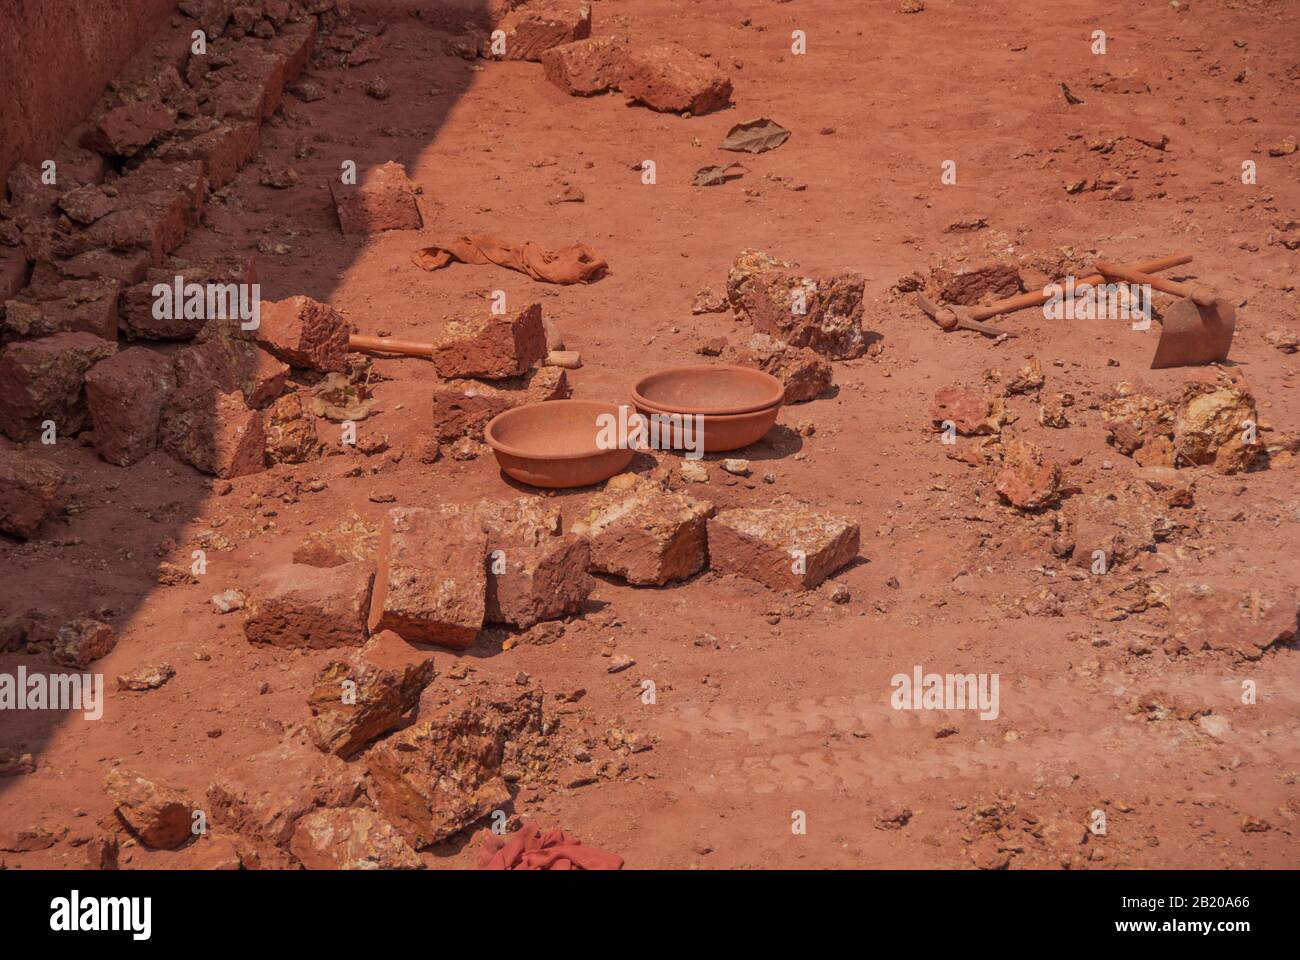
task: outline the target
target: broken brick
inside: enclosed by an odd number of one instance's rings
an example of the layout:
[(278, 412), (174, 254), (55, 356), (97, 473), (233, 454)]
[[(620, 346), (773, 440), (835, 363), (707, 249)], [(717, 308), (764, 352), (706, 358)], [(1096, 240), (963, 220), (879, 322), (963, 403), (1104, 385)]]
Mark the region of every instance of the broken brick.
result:
[(160, 428), (160, 445), (167, 453), (205, 473), (227, 479), (259, 472), (265, 467), (265, 424), (261, 413), (248, 407), (242, 393), (235, 391), (214, 393), (202, 387), (202, 381), (176, 388), (164, 408)]
[[(363, 772), (330, 755), (324, 754), (296, 740), (288, 740), (271, 749), (232, 763), (228, 762), (207, 790), (208, 813), (213, 822), (255, 840), (277, 845), (289, 842), (299, 819), (312, 810), (348, 806), (357, 800), (364, 792)], [(274, 771), (276, 776), (268, 777), (266, 771)]]
[(415, 708), (423, 691), (434, 678), (434, 660), (391, 631), (380, 631), (349, 662), (330, 661), (317, 674), (307, 701), (312, 717), (308, 727), (313, 741), (319, 749), (347, 760), (371, 742), (399, 726), (403, 716)]
[(279, 647), (320, 649), (365, 643), (367, 634), (366, 619), (375, 571), (372, 563), (358, 562), (327, 568), (290, 564), (274, 568), (260, 577), (253, 591), (244, 625), (245, 636), (250, 641)]
[(408, 179), (404, 166), (391, 161), (368, 171), (358, 184), (343, 184), (336, 178), (330, 179), (330, 189), (341, 229), (344, 234), (369, 234), (395, 229), (418, 230), (423, 224), (417, 202), (415, 185)]
[(105, 790), (116, 805), (116, 813), (133, 833), (148, 847), (166, 849), (178, 848), (193, 836), (193, 813), (195, 806), (181, 790), (119, 769), (113, 769), (106, 775), (104, 783)]
[(433, 643), (458, 649), (470, 647), (482, 626), (485, 617), (487, 534), (469, 518), (449, 523), (445, 515), (426, 508), (396, 508), (388, 512), (381, 530), (378, 560), (379, 568), (372, 597), (369, 624), (372, 633), (388, 629), (411, 641)]
[(660, 585), (692, 576), (706, 566), (708, 558), (706, 520), (713, 512), (713, 505), (667, 490), (659, 480), (628, 472), (611, 478), (604, 489), (590, 500), (583, 519), (571, 525), (570, 532), (589, 538), (591, 546), (591, 569), (620, 577), (635, 585)]
[(641, 47), (633, 47), (628, 52), (626, 69), (620, 85), (621, 91), (657, 111), (700, 115), (725, 107), (730, 101), (732, 86), (730, 79), (714, 64), (676, 43), (664, 43)]
[(199, 161), (212, 190), (219, 189), (232, 181), (241, 169), (257, 154), (260, 144), (260, 127), (256, 121), (232, 120), (196, 131), (186, 139), (174, 139), (159, 151), (159, 158), (168, 161)]
[(867, 350), (868, 338), (863, 326), (863, 297), (865, 279), (862, 275), (848, 272), (820, 279), (798, 274), (793, 263), (777, 260), (760, 251), (744, 250), (732, 265), (727, 279), (727, 297), (737, 319), (749, 322), (756, 332), (768, 334), (792, 346), (809, 348), (832, 359), (852, 359), (862, 356)]
[(1059, 464), (1045, 457), (1035, 445), (1026, 441), (1017, 440), (1006, 443), (1003, 450), (1003, 464), (996, 480), (996, 491), (1003, 500), (1021, 510), (1038, 510), (1056, 503), (1059, 499), (1061, 472)]
[(364, 756), (378, 810), (416, 849), (444, 840), (509, 802), (511, 797), (501, 773), (505, 735), (500, 723), (476, 697), (463, 697), (437, 709), (430, 717), (374, 745)]
[(162, 410), (176, 383), (172, 362), (164, 356), (141, 347), (133, 347), (95, 364), (86, 375), (87, 406), (94, 425), (93, 440), (96, 451), (108, 462), (123, 466), (138, 462), (157, 447)]
[(451, 443), (465, 436), (482, 441), (484, 428), (489, 421), (502, 412), (526, 404), (567, 398), (571, 393), (565, 370), (553, 367), (534, 368), (523, 376), (490, 384), (468, 379), (459, 379), (439, 382), (433, 386), (432, 407), (433, 431), (437, 441)]
[(486, 621), (510, 624), (521, 629), (577, 612), (594, 587), (594, 581), (587, 572), (590, 565), (590, 545), (583, 537), (561, 534), (559, 510), (542, 506), (533, 498), (521, 498), (511, 501), (479, 501), (465, 505), (441, 504), (440, 511), (448, 517), (468, 517), (479, 523), (488, 536), (487, 546), (489, 565), (486, 595)]
[(86, 332), (109, 341), (117, 339), (119, 316), (118, 312), (119, 282), (106, 278), (49, 282), (45, 270), (39, 277), (34, 273), (34, 283), (16, 297), (4, 303), (3, 330), (10, 335), (18, 337), (39, 337), (68, 332)]
[(85, 372), (96, 363), (112, 355), (117, 345), (88, 333), (59, 333), (39, 340), (9, 342), (0, 353), (0, 429), (14, 441), (35, 439), (43, 433), (45, 420), (52, 421), (61, 437), (75, 436), (84, 427), (87, 417), (84, 390)]
[(974, 389), (953, 385), (940, 390), (936, 395), (929, 412), (932, 423), (937, 430), (944, 430), (946, 424), (951, 423), (957, 434), (964, 436), (993, 435), (1000, 433), (1005, 416), (1005, 408), (1001, 398), (987, 396)]
[(512, 316), (498, 315), (449, 322), (442, 337), (434, 346), (432, 358), (439, 375), (448, 379), (474, 377), (486, 379), (504, 379), (520, 375), (546, 357), (547, 350), (540, 303), (531, 303)]
[(291, 393), (277, 399), (266, 412), (266, 446), (267, 458), (270, 463), (304, 463), (320, 455), (322, 447), (317, 430), (317, 418), (301, 393)]
[(34, 537), (45, 519), (55, 512), (61, 501), (60, 489), (63, 481), (63, 473), (58, 468), (17, 447), (3, 449), (0, 459), (0, 531), (25, 539)]
[(290, 851), (307, 870), (398, 869), (420, 869), (424, 864), (393, 825), (374, 811), (360, 808), (328, 808), (312, 811), (298, 819), (289, 846)]
[(805, 402), (815, 399), (830, 389), (833, 379), (833, 371), (830, 363), (810, 349), (790, 346), (774, 337), (764, 334), (755, 334), (735, 352), (737, 362), (743, 365), (753, 366), (781, 380), (784, 387), (784, 404)]
[(262, 301), (259, 308), (259, 326), (245, 334), (264, 346), (274, 355), (292, 366), (324, 372), (343, 372), (347, 367), (349, 324), (342, 315), (327, 304), (299, 295), (280, 301)]
[(109, 625), (88, 617), (81, 617), (68, 622), (59, 629), (53, 643), (51, 654), (56, 662), (68, 667), (83, 668), (106, 655), (116, 646), (118, 638), (115, 632)]
[[(209, 261), (148, 269), (147, 275), (123, 290), (119, 298), (120, 329), (128, 339), (191, 339), (200, 333), (209, 320), (228, 321), (232, 326), (245, 320), (241, 313), (246, 307), (249, 314), (254, 305), (245, 293), (256, 281), (255, 262), (250, 256), (239, 259)], [(203, 287), (202, 298), (193, 297), (185, 290), (194, 286)], [(161, 286), (169, 288), (171, 309), (160, 309), (159, 305), (167, 306)], [(182, 296), (176, 297), (174, 289), (179, 276)]]
[(795, 507), (776, 507), (726, 510), (710, 520), (708, 534), (710, 561), (715, 571), (748, 577), (772, 589), (811, 589), (856, 558), (860, 541), (859, 524)]
[(510, 11), (500, 22), (499, 28), (505, 35), (505, 50), (503, 59), (537, 61), (550, 49), (589, 37), (591, 32), (591, 9), (587, 4), (569, 0), (534, 0)]
[(547, 50), (539, 56), (546, 79), (570, 95), (589, 96), (600, 94), (617, 88), (625, 72), (628, 48), (626, 39), (613, 37), (595, 37), (564, 44)]
[(133, 157), (172, 129), (177, 114), (159, 100), (142, 100), (110, 109), (92, 120), (82, 139), (82, 145), (108, 157)]

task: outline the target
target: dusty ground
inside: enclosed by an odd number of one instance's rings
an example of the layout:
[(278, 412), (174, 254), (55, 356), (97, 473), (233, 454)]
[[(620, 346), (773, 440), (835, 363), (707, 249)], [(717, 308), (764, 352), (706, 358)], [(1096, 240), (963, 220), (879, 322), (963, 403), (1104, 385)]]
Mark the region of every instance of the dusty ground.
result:
[[(330, 95), (314, 104), (286, 98), (283, 118), (263, 128), (262, 162), (302, 175), (290, 191), (261, 187), (255, 161), (181, 254), (264, 247), (257, 264), (267, 299), (305, 293), (341, 308), (364, 332), (426, 338), (499, 287), (514, 301), (539, 299), (586, 365), (571, 376), (576, 396), (624, 402), (638, 374), (693, 361), (703, 339), (743, 333), (730, 314), (691, 315), (699, 288), (721, 289), (736, 253), (755, 247), (814, 271), (860, 270), (866, 277), (874, 355), (835, 365), (836, 394), (784, 410), (771, 443), (748, 450), (755, 476), (730, 478), (709, 458), (710, 484), (690, 491), (724, 506), (786, 494), (861, 523), (863, 560), (811, 595), (775, 594), (747, 580), (707, 573), (666, 589), (637, 589), (607, 577), (554, 644), (502, 646), (509, 633), (487, 630), (465, 655), (434, 651), (442, 678), (460, 660), (473, 678), (529, 676), (550, 691), (588, 691), (561, 723), (598, 739), (615, 726), (652, 736), (653, 750), (621, 758), (628, 769), (587, 786), (527, 791), (514, 810), (623, 855), (630, 867), (1294, 867), (1298, 865), (1297, 652), (1283, 644), (1248, 662), (1223, 651), (1166, 653), (1169, 611), (1158, 605), (1114, 618), (1112, 593), (1140, 579), (1164, 587), (1210, 577), (1300, 584), (1300, 510), (1294, 460), (1233, 477), (1197, 470), (1196, 505), (1178, 513), (1185, 530), (1109, 581), (1071, 579), (1040, 524), (1000, 504), (982, 471), (947, 457), (927, 413), (936, 390), (1041, 360), (1048, 392), (1077, 397), (1068, 430), (1039, 427), (1033, 398), (1011, 398), (1015, 430), (1061, 460), (1082, 492), (1108, 491), (1137, 466), (1107, 444), (1095, 402), (1120, 379), (1171, 392), (1192, 374), (1146, 369), (1155, 336), (1099, 321), (1050, 322), (1033, 310), (1002, 319), (1022, 337), (995, 344), (972, 334), (944, 335), (893, 289), (900, 278), (954, 256), (1019, 258), (1026, 267), (1102, 255), (1128, 261), (1188, 249), (1196, 263), (1176, 271), (1240, 291), (1245, 300), (1231, 357), (1256, 394), (1262, 421), (1283, 432), (1297, 424), (1296, 357), (1273, 349), (1264, 333), (1297, 327), (1296, 252), (1273, 240), (1300, 211), (1300, 154), (1271, 158), (1267, 148), (1298, 132), (1300, 13), (1287, 3), (1092, 3), (930, 2), (916, 15), (885, 3), (594, 0), (594, 32), (678, 40), (724, 65), (735, 83), (734, 109), (691, 119), (627, 106), (620, 95), (571, 99), (545, 81), (537, 64), (470, 62), (444, 53), (445, 34), (417, 18), (395, 17), (383, 59), (358, 69), (314, 71)], [(59, 448), (52, 457), (78, 477), (82, 510), (40, 541), (0, 543), (0, 601), (61, 616), (105, 609), (123, 640), (96, 668), (109, 677), (165, 658), (178, 672), (160, 691), (110, 694), (104, 721), (7, 715), (2, 744), (35, 753), (38, 771), (1, 783), (4, 824), (86, 835), (111, 807), (99, 784), (114, 758), (200, 794), (222, 765), (267, 748), (305, 717), (304, 692), (326, 655), (254, 649), (208, 602), (351, 510), (376, 521), (389, 507), (370, 498), (392, 492), (403, 505), (516, 496), (490, 458), (422, 464), (431, 367), (417, 360), (381, 360), (380, 412), (364, 423), (404, 455), (343, 456), (236, 480), (231, 491), (158, 453), (131, 469), (102, 464), (89, 448)], [(474, 231), (554, 245), (585, 240), (610, 261), (611, 275), (590, 286), (553, 288), (495, 268), (459, 266), (428, 275), (409, 264), (412, 248)], [(423, 189), (424, 231), (342, 239), (324, 183), (344, 157), (364, 166), (399, 159)], [(1001, 716), (891, 710), (890, 677), (918, 665), (937, 672), (999, 673)], [(779, 150), (749, 158), (744, 178), (709, 190), (689, 185), (695, 169), (735, 158), (713, 147), (736, 121), (769, 115), (794, 131)], [(165, 540), (215, 546), (199, 585), (158, 587), (153, 575)], [(1167, 132), (1167, 149), (1090, 150), (1088, 141), (1139, 127)], [(67, 840), (43, 851), (2, 855), (10, 867), (81, 866), (86, 856)], [(1131, 201), (1065, 191), (1066, 182), (1109, 175), (1133, 188)], [(124, 850), (124, 867), (189, 865), (194, 852), (148, 853)], [(425, 856), (430, 866), (471, 866), (473, 846), (452, 841)], [(394, 91), (382, 104), (364, 95), (361, 83), (381, 74)], [(1216, 739), (1192, 716), (1209, 711), (1230, 723)], [(585, 203), (548, 204), (568, 181), (584, 191)], [(1107, 832), (1078, 841), (1094, 810), (1106, 811)], [(632, 670), (607, 674), (608, 653), (636, 658)], [(645, 186), (633, 164), (654, 159), (659, 182)], [(1110, 36), (1105, 57), (1088, 50), (1094, 28)], [(1239, 182), (1244, 159), (1258, 161), (1259, 184)], [(808, 55), (790, 54), (793, 29), (807, 31)], [(942, 161), (956, 161), (957, 185), (940, 185)], [(640, 702), (642, 679), (656, 681), (658, 704)], [(1258, 703), (1241, 704), (1242, 680), (1256, 682)], [(559, 495), (567, 516), (590, 491)], [(979, 217), (988, 225), (970, 233), (945, 229)], [(792, 812), (806, 812), (807, 834), (791, 833)], [(845, 605), (828, 599), (836, 583), (850, 591)], [(1086, 102), (1069, 106), (1060, 83)]]

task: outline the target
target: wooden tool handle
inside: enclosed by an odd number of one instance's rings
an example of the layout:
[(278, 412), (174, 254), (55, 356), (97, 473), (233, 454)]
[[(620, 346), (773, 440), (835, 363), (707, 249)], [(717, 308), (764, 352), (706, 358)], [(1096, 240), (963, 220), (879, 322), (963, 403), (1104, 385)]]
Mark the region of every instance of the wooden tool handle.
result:
[(1132, 268), (1097, 260), (1095, 267), (1107, 276), (1126, 280), (1131, 283), (1149, 284), (1156, 289), (1179, 296), (1188, 298), (1202, 307), (1213, 307), (1219, 295), (1214, 287), (1200, 283), (1191, 284), (1174, 282), (1167, 279), (1153, 276)]
[(428, 359), (432, 357), (433, 344), (429, 342), (413, 341), (389, 338), (359, 335), (349, 335), (349, 349), (354, 351), (383, 353), (424, 358)]
[[(996, 302), (988, 306), (975, 308), (972, 313), (973, 319), (980, 320), (1031, 307), (1039, 306), (1049, 300), (1051, 296), (1041, 291), (1034, 291)], [(1137, 270), (1146, 273), (1163, 270), (1191, 262), (1193, 258), (1191, 254), (1176, 254), (1161, 258), (1125, 265), (1127, 269)], [(1078, 286), (1099, 284), (1106, 279), (1102, 274), (1094, 274), (1075, 280)]]
[(1099, 260), (1094, 263), (1095, 268), (1107, 279), (1118, 279), (1132, 283), (1149, 285), (1156, 289), (1179, 296), (1190, 296), (1190, 286), (1164, 278), (1151, 275), (1144, 271), (1132, 267)]

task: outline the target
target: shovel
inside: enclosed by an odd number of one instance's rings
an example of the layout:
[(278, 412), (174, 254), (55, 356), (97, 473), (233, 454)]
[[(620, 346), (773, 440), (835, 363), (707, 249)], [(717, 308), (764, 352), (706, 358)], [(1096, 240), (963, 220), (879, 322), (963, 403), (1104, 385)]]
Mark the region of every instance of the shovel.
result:
[(1097, 260), (1094, 267), (1107, 278), (1148, 285), (1154, 288), (1181, 297), (1163, 314), (1161, 333), (1150, 369), (1159, 369), (1215, 363), (1227, 359), (1235, 328), (1235, 306), (1212, 287), (1201, 284), (1184, 284), (1119, 265)]

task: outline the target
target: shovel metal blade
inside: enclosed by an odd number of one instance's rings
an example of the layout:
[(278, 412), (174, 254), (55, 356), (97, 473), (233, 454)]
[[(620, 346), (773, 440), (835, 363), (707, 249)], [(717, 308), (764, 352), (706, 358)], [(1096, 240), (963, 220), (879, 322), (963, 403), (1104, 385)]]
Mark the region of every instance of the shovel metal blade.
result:
[(1211, 307), (1199, 306), (1188, 297), (1175, 302), (1164, 314), (1160, 336), (1150, 369), (1159, 369), (1199, 365), (1223, 361), (1227, 358), (1235, 330), (1235, 306), (1223, 298), (1216, 299)]

